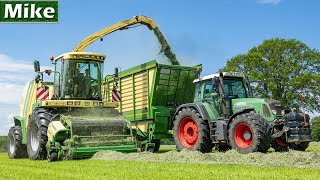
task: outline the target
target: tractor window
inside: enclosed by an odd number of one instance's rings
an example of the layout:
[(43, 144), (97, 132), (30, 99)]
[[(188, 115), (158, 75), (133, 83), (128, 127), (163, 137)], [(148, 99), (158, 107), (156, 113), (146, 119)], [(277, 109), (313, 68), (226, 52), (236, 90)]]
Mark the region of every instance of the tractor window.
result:
[(63, 72), (64, 82), (62, 88), (62, 93), (63, 93), (62, 97), (65, 99), (80, 99), (97, 100), (101, 100), (101, 78), (102, 74), (101, 72), (102, 64), (94, 61), (72, 60), (67, 60), (64, 64), (64, 74)]
[(230, 99), (239, 98), (245, 98), (247, 97), (247, 93), (242, 79), (224, 79), (224, 93), (226, 97)]
[(205, 83), (204, 88), (204, 94), (203, 98), (211, 98), (212, 96), (211, 97), (212, 91), (212, 83), (213, 82), (209, 81)]
[(196, 89), (194, 101), (197, 102), (201, 101), (201, 85), (203, 85), (199, 82), (197, 82), (196, 85)]

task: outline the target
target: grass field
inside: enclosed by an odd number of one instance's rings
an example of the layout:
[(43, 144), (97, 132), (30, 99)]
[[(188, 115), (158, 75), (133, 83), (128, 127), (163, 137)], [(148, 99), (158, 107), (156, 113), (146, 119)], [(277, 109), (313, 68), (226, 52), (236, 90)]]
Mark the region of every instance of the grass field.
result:
[[(33, 161), (26, 159), (21, 159), (9, 160), (6, 153), (0, 153), (0, 179), (63, 179), (127, 179), (179, 179), (319, 179), (320, 175), (320, 168), (305, 168), (283, 167), (261, 166), (225, 164), (203, 164), (193, 163), (193, 153), (191, 153), (190, 162), (182, 163), (174, 162), (174, 156), (172, 162), (148, 162), (135, 160), (131, 161), (126, 160), (73, 160), (50, 163), (46, 161)], [(179, 152), (166, 152), (172, 150), (174, 146), (163, 146), (160, 153), (152, 155), (148, 154), (137, 154), (140, 156), (150, 156), (151, 159), (154, 156), (172, 155)], [(319, 144), (313, 144), (307, 150), (311, 152), (301, 152), (304, 153), (318, 153), (320, 148)], [(320, 157), (310, 157), (318, 162)], [(267, 156), (274, 153), (261, 154), (261, 156)], [(253, 156), (245, 155), (249, 160)], [(188, 161), (188, 153), (184, 158)], [(212, 153), (208, 155), (220, 154), (221, 153)], [(227, 156), (234, 153), (224, 154)], [(178, 156), (185, 156), (183, 153)], [(284, 157), (289, 159), (292, 157)], [(241, 154), (238, 154), (240, 159)]]

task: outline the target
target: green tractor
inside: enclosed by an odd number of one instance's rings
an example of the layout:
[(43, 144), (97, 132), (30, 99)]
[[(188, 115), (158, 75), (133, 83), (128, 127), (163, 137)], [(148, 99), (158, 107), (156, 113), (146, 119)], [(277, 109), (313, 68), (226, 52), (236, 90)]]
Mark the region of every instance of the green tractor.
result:
[(174, 140), (177, 146), (178, 150), (184, 149), (197, 150), (205, 153), (211, 152), (213, 147), (222, 152), (230, 149), (234, 149), (240, 153), (265, 152), (272, 146), (277, 151), (286, 151), (290, 149), (305, 151), (311, 139), (311, 131), (309, 121), (310, 117), (306, 114), (296, 112), (284, 111), (279, 101), (275, 100), (257, 98), (253, 98), (251, 87), (248, 78), (241, 73), (229, 72), (209, 75), (199, 79), (194, 80), (196, 87), (194, 102), (181, 105), (177, 108), (173, 118), (173, 122)]
[[(34, 66), (37, 74), (36, 78), (28, 83), (23, 93), (23, 101), (20, 106), (20, 115), (14, 117), (15, 126), (10, 129), (8, 135), (8, 154), (9, 158), (17, 158), (28, 157), (33, 160), (46, 159), (50, 161), (55, 161), (65, 159), (78, 159), (91, 157), (96, 152), (102, 150), (114, 150), (124, 152), (135, 152), (139, 150), (135, 140), (132, 135), (131, 125), (116, 109), (119, 103), (113, 102), (106, 102), (102, 101), (102, 96), (101, 89), (103, 65), (106, 55), (88, 52), (70, 52), (62, 55), (54, 59), (51, 59), (54, 65), (54, 71), (50, 70), (40, 71), (39, 61), (35, 61)], [(53, 74), (54, 78), (54, 82), (44, 82), (43, 77), (44, 73)]]

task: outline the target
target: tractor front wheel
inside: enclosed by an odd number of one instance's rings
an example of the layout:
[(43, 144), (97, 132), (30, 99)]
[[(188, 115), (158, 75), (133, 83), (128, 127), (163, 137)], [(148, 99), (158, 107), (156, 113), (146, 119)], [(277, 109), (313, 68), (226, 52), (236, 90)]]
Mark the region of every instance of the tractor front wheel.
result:
[(30, 117), (30, 119), (28, 123), (27, 134), (27, 148), (29, 159), (36, 160), (42, 160), (47, 158), (47, 152), (46, 145), (48, 140), (47, 133), (48, 126), (51, 121), (51, 119), (52, 115), (45, 109), (41, 108), (36, 108), (33, 112)]
[(9, 158), (12, 159), (19, 158), (23, 158), (27, 157), (27, 150), (26, 145), (22, 144), (22, 130), (20, 126), (14, 126), (10, 128), (8, 135), (8, 145), (7, 149)]
[(270, 142), (268, 134), (268, 123), (260, 116), (256, 114), (252, 113), (245, 113), (236, 116), (231, 123), (229, 127), (228, 136), (231, 147), (240, 153), (245, 154), (253, 152), (266, 152), (270, 147)]
[(203, 120), (200, 114), (197, 110), (189, 108), (183, 108), (183, 109), (179, 111), (177, 115), (175, 117), (173, 131), (174, 129), (174, 140), (179, 151), (185, 148), (191, 150), (196, 150), (204, 153), (211, 152), (212, 150), (212, 142), (210, 138), (209, 126), (208, 123)]

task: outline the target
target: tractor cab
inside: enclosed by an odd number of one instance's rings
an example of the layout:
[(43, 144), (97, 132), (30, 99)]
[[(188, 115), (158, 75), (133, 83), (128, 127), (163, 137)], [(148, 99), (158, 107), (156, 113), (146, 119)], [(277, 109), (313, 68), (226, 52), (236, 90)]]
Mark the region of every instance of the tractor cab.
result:
[(53, 62), (55, 64), (54, 79), (54, 98), (62, 100), (101, 100), (101, 81), (103, 74), (103, 66), (105, 55), (101, 54), (92, 53), (84, 52), (70, 52), (62, 55), (54, 59)]
[(196, 92), (194, 102), (206, 102), (213, 106), (214, 109), (216, 109), (220, 116), (227, 115), (233, 115), (232, 108), (232, 100), (235, 99), (251, 98), (253, 96), (251, 88), (249, 83), (245, 77), (242, 73), (234, 72), (224, 72), (219, 74), (212, 74), (193, 81), (196, 83)]

